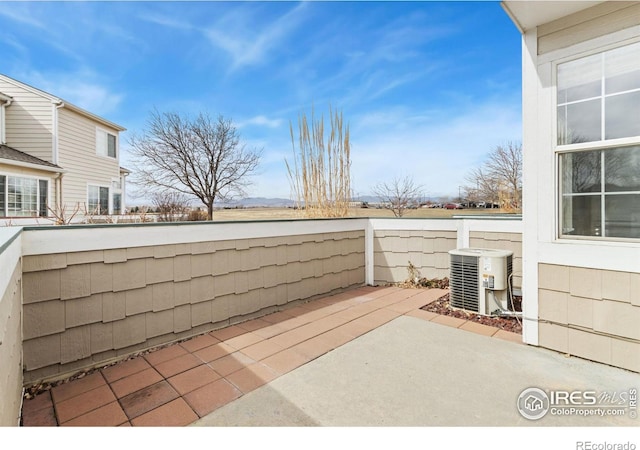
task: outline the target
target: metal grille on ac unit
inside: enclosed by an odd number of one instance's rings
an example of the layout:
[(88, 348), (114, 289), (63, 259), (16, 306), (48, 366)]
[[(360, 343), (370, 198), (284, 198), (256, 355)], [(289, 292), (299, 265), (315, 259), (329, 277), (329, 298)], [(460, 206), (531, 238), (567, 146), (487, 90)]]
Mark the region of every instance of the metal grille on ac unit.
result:
[(459, 308), (481, 314), (490, 315), (494, 310), (507, 310), (509, 278), (512, 272), (512, 251), (476, 248), (450, 250), (450, 305), (455, 308)]

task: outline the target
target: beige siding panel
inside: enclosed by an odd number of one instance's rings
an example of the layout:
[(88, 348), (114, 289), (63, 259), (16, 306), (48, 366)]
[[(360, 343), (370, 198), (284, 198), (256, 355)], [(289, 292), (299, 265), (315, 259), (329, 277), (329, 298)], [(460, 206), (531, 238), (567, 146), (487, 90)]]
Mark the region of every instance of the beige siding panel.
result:
[(555, 291), (544, 290), (540, 289), (538, 296), (538, 301), (539, 315), (540, 319), (551, 321), (555, 323), (567, 324), (568, 310), (568, 294)]
[(553, 33), (560, 31), (599, 17), (604, 16), (629, 7), (637, 3), (633, 1), (611, 1), (602, 3), (578, 12), (539, 26), (537, 30), (538, 37), (546, 36)]
[(611, 364), (615, 366), (624, 368), (636, 372), (640, 372), (640, 342), (632, 342), (614, 339), (611, 343)]
[(637, 26), (640, 22), (640, 2), (608, 2), (607, 3), (593, 7), (563, 19), (538, 27), (538, 53), (542, 54), (582, 42), (627, 28)]
[(553, 290), (563, 292), (570, 292), (570, 267), (565, 266), (546, 264), (538, 264), (539, 276), (539, 288)]
[(640, 308), (629, 304), (613, 301), (603, 300), (594, 302), (593, 307), (593, 314), (594, 330), (613, 335), (640, 341)]
[(421, 276), (428, 278), (441, 278), (449, 276), (449, 258), (448, 251), (456, 248), (457, 241), (455, 232), (440, 232), (417, 230), (376, 230), (374, 234), (374, 279), (376, 283), (391, 283), (405, 281), (408, 277), (408, 270), (409, 262), (420, 271)]
[[(308, 299), (364, 284), (364, 238), (362, 232), (354, 233), (327, 233), (322, 235), (281, 237), (277, 247), (263, 247), (267, 239), (256, 240), (240, 239), (208, 247), (209, 252), (201, 253), (207, 245), (190, 246), (172, 245), (148, 247), (143, 251), (134, 248), (110, 249), (107, 241), (104, 248), (89, 252), (29, 256), (25, 263), (27, 284), (38, 283), (46, 288), (32, 287), (26, 292), (24, 305), (26, 380), (37, 380), (39, 376), (51, 376), (102, 364), (100, 358), (121, 355), (173, 341), (184, 335), (205, 331), (224, 321), (237, 322), (269, 313), (288, 302)], [(213, 271), (225, 273), (213, 276)]]
[(539, 342), (541, 346), (600, 362), (631, 370), (638, 371), (640, 360), (640, 326), (640, 306), (633, 305), (634, 279), (638, 274), (632, 273), (581, 268), (566, 266), (539, 264), (539, 279)]
[(52, 162), (53, 132), (52, 111), (53, 105), (49, 100), (25, 89), (0, 79), (0, 92), (13, 97), (13, 103), (6, 110), (5, 122), (6, 126), (6, 139), (8, 145), (22, 151), (44, 160)]
[(611, 364), (612, 354), (612, 338), (608, 336), (604, 336), (570, 328), (568, 331), (568, 353), (574, 355), (591, 360), (601, 362), (607, 364)]
[(118, 136), (118, 131), (106, 128), (98, 123), (67, 109), (60, 109), (59, 114), (59, 165), (66, 170), (63, 180), (63, 203), (70, 207), (80, 204), (83, 209), (87, 201), (87, 188), (89, 184), (95, 185), (110, 186), (112, 180), (119, 177), (119, 163), (118, 158), (103, 157), (96, 154), (96, 128), (98, 127)]

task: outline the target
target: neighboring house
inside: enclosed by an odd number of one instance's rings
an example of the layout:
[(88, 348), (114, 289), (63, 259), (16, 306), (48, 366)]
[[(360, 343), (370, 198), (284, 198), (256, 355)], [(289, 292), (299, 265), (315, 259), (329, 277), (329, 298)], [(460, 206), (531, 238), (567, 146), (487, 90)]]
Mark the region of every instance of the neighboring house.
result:
[(537, 2), (503, 1), (503, 6), (523, 35), (523, 145), (524, 167), (523, 252), (524, 342), (640, 372), (640, 2)]
[(119, 134), (124, 128), (48, 93), (0, 74), (0, 219), (8, 220), (29, 217), (48, 217), (53, 219), (63, 214), (67, 217), (77, 210), (80, 215), (120, 214), (124, 212), (125, 177), (129, 172), (119, 166)]

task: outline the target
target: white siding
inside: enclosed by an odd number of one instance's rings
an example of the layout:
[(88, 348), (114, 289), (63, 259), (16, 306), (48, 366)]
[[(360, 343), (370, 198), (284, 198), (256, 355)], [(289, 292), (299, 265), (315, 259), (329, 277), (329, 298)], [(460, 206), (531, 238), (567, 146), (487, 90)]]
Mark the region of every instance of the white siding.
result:
[(64, 168), (66, 172), (63, 178), (63, 202), (69, 209), (80, 203), (82, 212), (87, 199), (87, 184), (109, 186), (113, 178), (119, 178), (119, 153), (115, 158), (103, 157), (96, 154), (96, 126), (118, 136), (118, 130), (110, 129), (70, 110), (63, 108), (59, 112), (58, 118), (59, 148), (59, 165)]
[[(556, 111), (555, 74), (556, 64), (568, 59), (637, 41), (640, 36), (640, 2), (608, 2), (527, 31), (523, 40), (523, 82), (524, 216), (523, 253), (524, 341), (632, 370), (638, 370), (637, 350), (639, 343), (636, 322), (629, 327), (629, 317), (637, 317), (637, 282), (640, 272), (640, 243), (557, 238), (558, 208), (557, 194), (558, 182), (555, 135)], [(600, 351), (596, 347), (601, 345), (610, 350)]]
[(542, 25), (538, 27), (538, 54), (540, 55), (614, 32), (640, 25), (640, 2), (607, 2), (585, 10), (573, 15)]
[(50, 100), (11, 83), (5, 81), (0, 78), (0, 92), (13, 97), (13, 102), (6, 110), (6, 137), (7, 145), (52, 163), (53, 131), (52, 110), (53, 106)]
[[(23, 384), (22, 361), (22, 313), (21, 309), (22, 289), (21, 250), (21, 230), (15, 227), (1, 227), (0, 232), (0, 283), (0, 362), (0, 381), (0, 397), (2, 401), (0, 409), (0, 427), (18, 426), (19, 422), (21, 402), (21, 389)], [(3, 245), (13, 240), (14, 240), (3, 249)]]

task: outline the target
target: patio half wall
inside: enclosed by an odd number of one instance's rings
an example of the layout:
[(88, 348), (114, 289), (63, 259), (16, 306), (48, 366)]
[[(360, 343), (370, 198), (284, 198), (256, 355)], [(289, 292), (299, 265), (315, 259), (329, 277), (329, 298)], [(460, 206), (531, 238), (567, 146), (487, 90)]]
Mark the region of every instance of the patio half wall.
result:
[(284, 304), (308, 300), (365, 284), (374, 285), (406, 280), (410, 263), (429, 279), (449, 276), (449, 250), (464, 247), (506, 249), (514, 251), (514, 285), (520, 286), (522, 260), (520, 219), (511, 217), (485, 219), (476, 217), (445, 219), (346, 219), (203, 223), (191, 223), (5, 228), (0, 235), (0, 300), (0, 396), (7, 400), (0, 411), (0, 425), (18, 425), (22, 386), (65, 377), (80, 370), (104, 365), (145, 349), (162, 345), (278, 310)]

